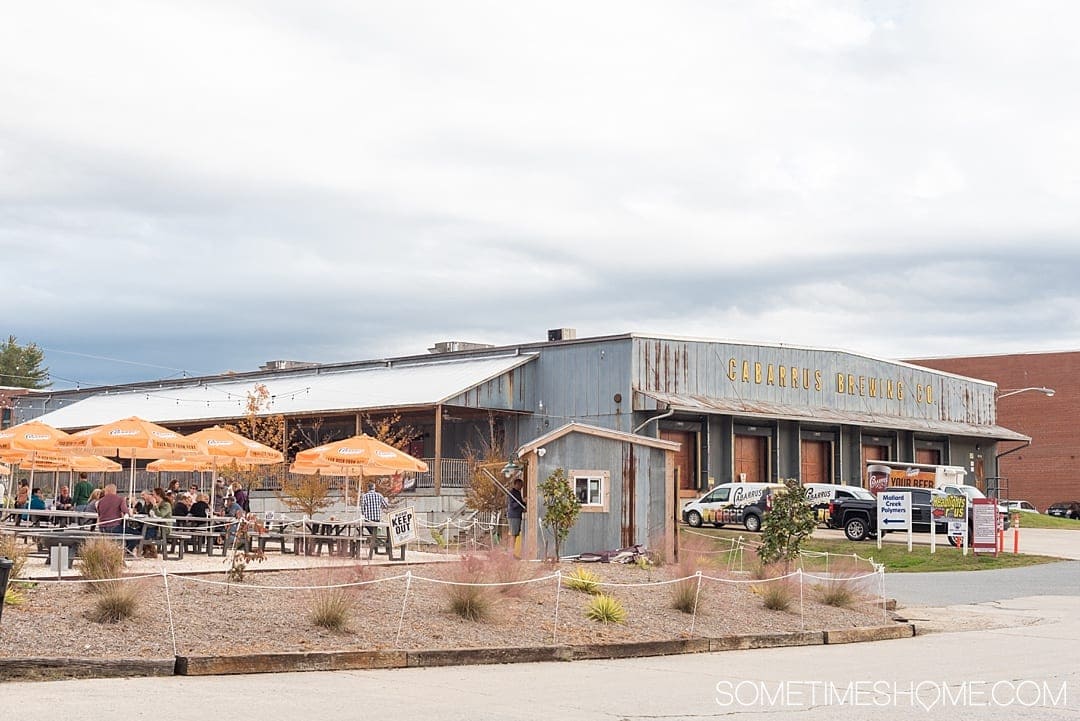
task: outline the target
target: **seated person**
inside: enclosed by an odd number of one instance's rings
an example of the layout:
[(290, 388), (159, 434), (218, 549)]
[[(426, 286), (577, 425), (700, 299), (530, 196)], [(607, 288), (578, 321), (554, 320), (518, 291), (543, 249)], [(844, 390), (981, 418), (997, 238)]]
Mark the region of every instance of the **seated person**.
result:
[[(29, 510), (46, 510), (47, 507), (40, 488), (33, 488), (29, 503)], [(32, 526), (40, 526), (41, 522), (41, 516), (35, 516), (33, 519)]]

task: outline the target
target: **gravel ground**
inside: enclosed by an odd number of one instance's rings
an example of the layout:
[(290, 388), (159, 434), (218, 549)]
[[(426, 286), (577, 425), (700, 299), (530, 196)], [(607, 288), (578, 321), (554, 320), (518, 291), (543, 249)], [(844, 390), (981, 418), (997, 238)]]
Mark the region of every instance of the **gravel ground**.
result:
[[(805, 582), (801, 604), (798, 583), (792, 586), (793, 603), (789, 611), (767, 610), (746, 575), (704, 568), (702, 572), (731, 582), (703, 580), (697, 618), (671, 608), (672, 584), (663, 582), (686, 573), (674, 566), (645, 568), (614, 564), (584, 564), (602, 578), (603, 590), (618, 599), (628, 611), (624, 624), (601, 624), (585, 618), (590, 595), (565, 587), (565, 577), (576, 565), (563, 563), (564, 586), (559, 593), (554, 577), (522, 585), (491, 587), (483, 591), (492, 600), (487, 621), (465, 621), (449, 610), (448, 591), (461, 588), (444, 582), (478, 578), (491, 582), (550, 576), (554, 566), (508, 561), (478, 563), (469, 574), (461, 562), (402, 566), (351, 564), (322, 568), (249, 573), (242, 584), (224, 584), (222, 573), (168, 577), (168, 591), (162, 575), (124, 580), (137, 588), (140, 602), (135, 616), (115, 624), (96, 623), (86, 615), (98, 596), (80, 582), (41, 583), (24, 590), (25, 604), (5, 607), (0, 632), (0, 657), (167, 658), (175, 655), (233, 655), (268, 652), (487, 647), (637, 641), (838, 628), (881, 624), (884, 618), (874, 578), (852, 582), (863, 594), (854, 606), (844, 609), (821, 604), (815, 580)], [(310, 608), (336, 584), (351, 584), (343, 590), (352, 604), (346, 629), (333, 633), (311, 623)]]

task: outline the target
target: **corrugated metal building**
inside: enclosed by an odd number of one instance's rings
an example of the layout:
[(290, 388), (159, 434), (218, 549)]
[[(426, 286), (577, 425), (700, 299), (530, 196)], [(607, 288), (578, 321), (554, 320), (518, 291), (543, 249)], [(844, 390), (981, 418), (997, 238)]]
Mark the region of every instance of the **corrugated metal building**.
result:
[[(20, 422), (34, 416), (64, 429), (84, 428), (134, 414), (186, 432), (242, 415), (243, 399), (256, 383), (266, 385), (272, 397), (271, 412), (284, 414), (296, 429), (318, 430), (323, 436), (307, 438), (309, 445), (358, 432), (361, 413), (397, 412), (423, 436), (409, 452), (428, 459), (432, 476), (420, 484), (438, 493), (464, 484), (462, 450), (488, 436), (492, 426), (507, 449), (519, 448), (572, 422), (679, 444), (670, 461), (676, 505), (715, 483), (799, 478), (805, 482), (861, 483), (866, 462), (880, 459), (966, 467), (970, 484), (997, 474), (994, 451), (999, 440), (1029, 441), (1027, 437), (996, 424), (995, 384), (910, 364), (835, 350), (634, 334), (579, 339), (557, 332), (546, 342), (341, 364), (265, 369), (249, 373), (55, 393), (34, 398), (16, 409)], [(575, 432), (577, 453), (587, 469), (613, 440)], [(592, 521), (597, 535), (579, 539), (585, 548), (607, 548), (627, 540), (625, 532), (613, 539), (609, 524)], [(625, 477), (611, 457), (611, 484)], [(580, 467), (570, 456), (567, 465)]]

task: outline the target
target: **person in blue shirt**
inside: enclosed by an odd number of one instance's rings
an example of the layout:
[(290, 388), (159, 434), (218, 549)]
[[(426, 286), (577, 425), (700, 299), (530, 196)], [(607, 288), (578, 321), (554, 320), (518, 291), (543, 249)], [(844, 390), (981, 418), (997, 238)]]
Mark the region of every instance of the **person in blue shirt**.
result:
[[(46, 510), (47, 506), (42, 496), (42, 492), (40, 488), (33, 488), (29, 503), (29, 510)], [(41, 516), (35, 516), (32, 525), (35, 526), (40, 526), (42, 518)]]

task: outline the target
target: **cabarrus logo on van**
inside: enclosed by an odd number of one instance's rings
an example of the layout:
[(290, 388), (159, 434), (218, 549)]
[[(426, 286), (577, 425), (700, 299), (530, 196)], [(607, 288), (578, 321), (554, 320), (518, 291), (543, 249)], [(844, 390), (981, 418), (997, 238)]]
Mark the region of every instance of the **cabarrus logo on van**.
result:
[(731, 502), (736, 506), (750, 505), (760, 499), (764, 491), (763, 487), (751, 488), (735, 487)]

